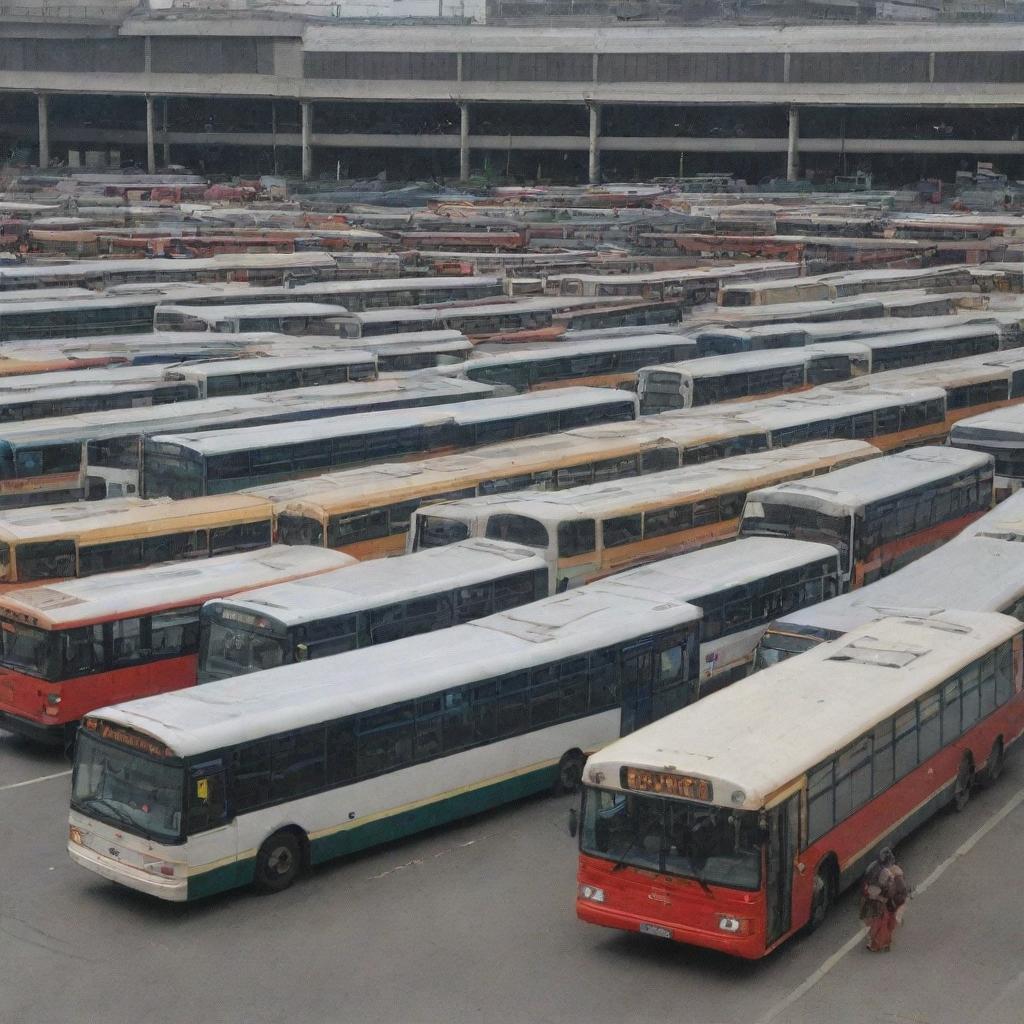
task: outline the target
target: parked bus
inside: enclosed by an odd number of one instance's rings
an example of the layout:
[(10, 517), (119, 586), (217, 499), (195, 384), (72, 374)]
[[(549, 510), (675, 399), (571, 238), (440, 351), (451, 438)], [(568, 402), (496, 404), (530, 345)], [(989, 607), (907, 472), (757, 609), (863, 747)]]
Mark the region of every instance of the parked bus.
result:
[(354, 562), (349, 556), (314, 548), (278, 547), (215, 557), (186, 565), (171, 563), (24, 588), (0, 597), (0, 728), (44, 742), (70, 741), (81, 717), (97, 707), (196, 684), (201, 605), (208, 600), (333, 570)]
[(761, 958), (801, 929), (820, 925), (839, 892), (858, 881), (881, 845), (895, 845), (945, 805), (966, 806), (978, 775), (999, 778), (1007, 751), (1024, 730), (1021, 622), (998, 613), (949, 612), (934, 618), (895, 617), (882, 620), (752, 676), (612, 744), (589, 759), (584, 772), (576, 910), (583, 921), (711, 948), (749, 959)]
[(1024, 482), (1024, 404), (997, 409), (961, 419), (950, 428), (949, 443), (957, 447), (985, 453), (993, 457), (995, 464), (995, 485), (997, 498), (1002, 498), (1019, 490)]
[(275, 424), (264, 427), (228, 428), (190, 434), (160, 434), (143, 439), (143, 494), (148, 497), (169, 496), (179, 498), (237, 490), (368, 463), (418, 457), (520, 437), (553, 433), (588, 424), (633, 420), (636, 416), (636, 399), (632, 394), (601, 389), (567, 388), (548, 394), (492, 398), (482, 402), (455, 403), (438, 410), (399, 410)]
[(175, 502), (165, 499), (147, 501), (136, 498), (111, 499), (100, 504), (74, 503), (7, 510), (0, 517), (0, 593), (27, 584), (149, 566), (159, 562), (203, 558), (269, 546), (273, 535), (273, 505), (264, 498), (232, 494)]
[(56, 338), (68, 336), (89, 336), (119, 334), (149, 333), (154, 330), (154, 312), (158, 304), (156, 298), (108, 298), (99, 296), (72, 301), (44, 300), (29, 302), (4, 302), (0, 291), (0, 342)]
[(685, 552), (736, 536), (746, 494), (771, 483), (808, 477), (877, 456), (877, 450), (864, 442), (834, 440), (810, 442), (788, 448), (746, 455), (644, 476), (624, 487), (616, 482), (590, 485), (552, 493), (523, 492), (450, 501), (413, 512), (407, 545), (410, 551), (442, 546), (474, 536), (522, 544), (541, 551), (549, 566), (551, 589), (558, 592), (668, 554)]
[[(554, 327), (570, 331), (585, 331), (633, 327), (637, 328), (679, 324), (687, 311), (687, 305), (679, 299), (660, 301), (634, 301), (558, 311), (553, 314), (552, 321)], [(504, 338), (493, 336), (494, 341), (518, 342), (523, 340), (513, 332)]]
[(582, 590), (443, 630), (103, 709), (85, 719), (77, 741), (68, 847), (72, 860), (114, 881), (164, 899), (184, 901), (253, 882), (273, 892), (292, 884), (304, 862), (313, 865), (556, 786), (574, 788), (586, 754), (627, 730), (689, 702), (696, 676), (698, 609), (661, 598), (611, 596)]
[(201, 611), (200, 683), (314, 659), (456, 625), (548, 597), (548, 574), (545, 562), (533, 549), (487, 540), (472, 540), (407, 556), (364, 563), (309, 579), (279, 583), (232, 597), (208, 602)]
[(774, 536), (828, 543), (839, 552), (845, 587), (853, 590), (899, 569), (950, 538), (993, 506), (993, 462), (990, 456), (946, 447), (925, 447), (888, 455), (873, 461), (870, 467), (846, 467), (827, 473), (818, 480), (786, 482), (748, 492), (739, 527), (740, 536)]
[(143, 438), (149, 433), (243, 427), (381, 410), (394, 410), (484, 399), (494, 394), (494, 388), (470, 381), (437, 377), (403, 380), (352, 382), (264, 394), (226, 397), (39, 419), (0, 427), (0, 508), (138, 493), (140, 489)]
[(289, 335), (325, 335), (331, 333), (330, 324), (333, 318), (346, 312), (344, 307), (320, 303), (302, 302), (257, 303), (211, 306), (198, 306), (165, 304), (158, 307), (155, 314), (155, 329), (163, 331), (236, 333), (243, 332), (272, 332)]
[[(969, 611), (999, 611), (1024, 621), (1024, 546), (986, 535), (967, 537), (961, 535), (903, 568), (860, 589), (786, 614), (773, 621), (759, 642), (755, 658), (755, 669), (765, 668), (897, 611), (912, 611), (916, 615), (942, 615), (945, 609), (956, 607)], [(974, 522), (976, 528), (994, 512)]]
[[(470, 357), (474, 351), (474, 344), (460, 332), (451, 330), (422, 331), (369, 337), (353, 342), (342, 341), (336, 338), (328, 338), (326, 347), (333, 351), (340, 351), (341, 347), (350, 344), (374, 355), (379, 373), (405, 372), (459, 364)], [(310, 338), (306, 342), (311, 346), (320, 344), (320, 339)]]
[(354, 349), (337, 351), (332, 354), (313, 351), (289, 357), (281, 356), (220, 360), (175, 366), (164, 371), (166, 380), (188, 382), (198, 393), (197, 398), (210, 398), (228, 395), (253, 394), (328, 385), (350, 381), (371, 381), (377, 378), (376, 359), (371, 353)]
[(969, 524), (954, 540), (957, 542), (974, 537), (986, 537), (1013, 542), (1024, 540), (1024, 498), (1015, 493), (997, 504), (993, 510)]
[(603, 591), (628, 594), (638, 590), (693, 604), (700, 608), (700, 697), (746, 675), (767, 626), (788, 608), (797, 615), (815, 610), (840, 592), (841, 580), (837, 551), (828, 545), (777, 538), (744, 538), (656, 561), (609, 577), (594, 585)]

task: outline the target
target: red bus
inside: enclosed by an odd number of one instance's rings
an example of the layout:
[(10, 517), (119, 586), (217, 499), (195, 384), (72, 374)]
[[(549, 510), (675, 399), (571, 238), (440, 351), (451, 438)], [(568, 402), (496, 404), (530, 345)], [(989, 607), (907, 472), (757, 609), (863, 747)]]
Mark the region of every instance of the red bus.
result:
[(196, 684), (200, 606), (207, 600), (331, 571), (356, 562), (351, 556), (322, 548), (278, 546), (184, 563), (179, 562), (20, 589), (0, 596), (0, 727), (36, 740), (58, 743), (70, 740), (82, 715), (101, 706)]
[(1001, 774), (1006, 751), (1024, 730), (1021, 621), (998, 613), (948, 611), (926, 618), (899, 616), (882, 619), (742, 680), (615, 742), (590, 757), (585, 767), (576, 907), (582, 921), (710, 948), (748, 959), (762, 958), (801, 929), (820, 925), (839, 891), (857, 882), (882, 845), (894, 845), (948, 803), (962, 809), (982, 771), (993, 780)]

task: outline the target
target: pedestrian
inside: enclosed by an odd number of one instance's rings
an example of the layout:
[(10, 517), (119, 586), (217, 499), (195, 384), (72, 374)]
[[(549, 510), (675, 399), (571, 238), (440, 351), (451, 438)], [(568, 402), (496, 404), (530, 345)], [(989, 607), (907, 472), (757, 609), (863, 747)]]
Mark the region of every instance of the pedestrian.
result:
[(902, 922), (903, 908), (909, 894), (903, 871), (896, 862), (892, 850), (887, 847), (880, 851), (878, 858), (870, 864), (865, 874), (861, 892), (860, 919), (869, 926), (868, 950), (874, 952), (889, 952), (895, 928)]

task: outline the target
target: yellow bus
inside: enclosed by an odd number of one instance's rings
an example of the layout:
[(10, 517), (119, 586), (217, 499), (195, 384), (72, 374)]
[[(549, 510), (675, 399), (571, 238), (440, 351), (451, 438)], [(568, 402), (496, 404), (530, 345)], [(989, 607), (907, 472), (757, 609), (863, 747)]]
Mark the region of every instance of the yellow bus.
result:
[(123, 498), (96, 503), (75, 503), (7, 510), (0, 517), (0, 593), (29, 584), (136, 568), (169, 561), (202, 558), (265, 547), (272, 541), (273, 505), (266, 499), (247, 495), (233, 494), (178, 501)]
[(616, 482), (595, 484), (555, 493), (523, 492), (450, 501), (413, 512), (407, 550), (415, 551), (477, 537), (505, 540), (540, 550), (548, 563), (552, 592), (577, 586), (653, 559), (693, 550), (736, 536), (747, 492), (776, 483), (809, 477), (878, 456), (878, 449), (862, 441), (824, 440), (652, 474), (623, 487)]

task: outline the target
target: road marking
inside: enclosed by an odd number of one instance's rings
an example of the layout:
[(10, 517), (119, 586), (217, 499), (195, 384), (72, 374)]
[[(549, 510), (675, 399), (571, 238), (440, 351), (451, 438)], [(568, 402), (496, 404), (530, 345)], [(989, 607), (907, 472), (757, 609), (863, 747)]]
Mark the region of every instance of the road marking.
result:
[[(955, 863), (969, 852), (990, 832), (1024, 802), (1024, 788), (1021, 788), (1010, 800), (929, 874), (924, 881), (913, 889), (914, 896), (924, 893)], [(821, 980), (849, 953), (863, 941), (868, 929), (862, 928), (821, 964), (811, 975), (780, 1002), (770, 1009), (767, 1014), (757, 1020), (756, 1024), (770, 1024), (800, 999)]]
[(0, 792), (26, 786), (33, 784), (67, 776), (71, 774), (71, 769), (11, 784), (0, 786)]

